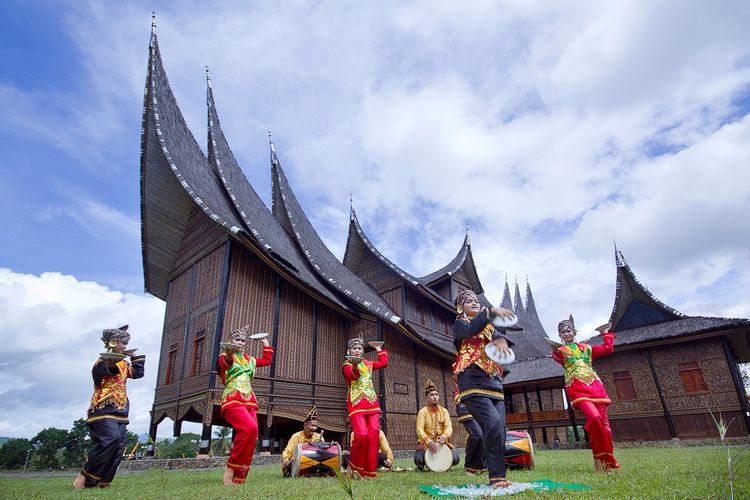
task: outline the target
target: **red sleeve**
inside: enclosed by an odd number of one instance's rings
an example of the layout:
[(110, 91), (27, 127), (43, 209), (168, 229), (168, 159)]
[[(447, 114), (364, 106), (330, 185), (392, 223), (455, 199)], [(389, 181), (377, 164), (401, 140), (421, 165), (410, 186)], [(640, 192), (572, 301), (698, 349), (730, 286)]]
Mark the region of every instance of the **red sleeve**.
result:
[(273, 347), (269, 346), (263, 346), (263, 352), (262, 357), (256, 359), (256, 367), (260, 367), (267, 366), (271, 365), (273, 360)]
[(558, 363), (562, 365), (563, 363), (563, 356), (560, 352), (559, 349), (553, 349), (552, 352), (552, 359)]
[(378, 352), (378, 360), (373, 362), (372, 367), (373, 371), (385, 368), (388, 366), (388, 354), (386, 350), (382, 350)]
[(614, 341), (615, 337), (614, 333), (610, 332), (605, 332), (603, 339), (603, 345), (598, 345), (592, 346), (592, 359), (612, 354), (614, 350)]
[(342, 371), (346, 379), (348, 384), (358, 379), (360, 375), (359, 370), (355, 367), (348, 361), (343, 364)]

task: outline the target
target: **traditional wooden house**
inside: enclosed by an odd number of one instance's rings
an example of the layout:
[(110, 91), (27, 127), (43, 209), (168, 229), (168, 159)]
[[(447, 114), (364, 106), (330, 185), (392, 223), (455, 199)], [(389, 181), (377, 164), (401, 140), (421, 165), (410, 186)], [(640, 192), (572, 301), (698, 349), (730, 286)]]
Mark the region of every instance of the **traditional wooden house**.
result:
[[(718, 438), (718, 433), (711, 414), (718, 419), (720, 414), (725, 422), (731, 422), (726, 436), (747, 436), (750, 429), (750, 411), (737, 362), (750, 362), (750, 320), (746, 319), (693, 316), (687, 316), (659, 301), (636, 277), (620, 251), (615, 247), (617, 278), (615, 298), (610, 320), (617, 335), (614, 355), (596, 360), (595, 366), (613, 402), (609, 410), (610, 423), (615, 441), (648, 440), (663, 440), (675, 438)], [(590, 340), (591, 344), (601, 343), (601, 336)]]
[[(167, 302), (150, 433), (156, 439), (157, 426), (168, 416), (174, 423), (174, 435), (180, 435), (182, 421), (203, 423), (201, 449), (208, 449), (213, 424), (223, 424), (218, 405), (223, 388), (214, 368), (220, 342), (232, 329), (249, 324), (253, 330), (269, 332), (277, 354), (270, 369), (260, 369), (253, 384), (260, 403), (261, 442), (264, 450), (278, 450), (286, 437), (298, 429), (310, 406), (317, 405), (320, 424), (330, 437), (344, 442), (348, 436), (344, 381), (340, 370), (347, 338), (357, 335), (386, 341), (391, 355), (391, 366), (377, 376), (385, 427), (395, 448), (412, 448), (415, 441), (413, 427), (425, 378), (431, 378), (449, 394), (451, 385), (450, 366), (454, 356), (449, 330), (453, 309), (448, 298), (409, 275), (376, 267), (384, 261), (369, 259), (367, 245), (351, 237), (345, 266), (326, 248), (298, 203), (271, 143), (273, 202), (270, 212), (247, 180), (228, 145), (220, 125), (210, 81), (207, 90), (208, 118), (208, 156), (204, 155), (187, 126), (171, 90), (161, 59), (156, 32), (152, 27), (142, 126), (141, 177), (142, 240), (145, 290)], [(476, 271), (460, 278), (475, 287)], [(374, 276), (366, 282), (358, 274)], [(354, 229), (358, 226), (352, 210)]]
[[(221, 340), (239, 326), (269, 332), (276, 354), (272, 366), (258, 370), (254, 386), (260, 405), (261, 447), (277, 452), (292, 433), (298, 430), (310, 406), (317, 405), (320, 424), (329, 438), (347, 442), (346, 388), (341, 369), (346, 340), (353, 336), (384, 340), (390, 353), (390, 368), (374, 374), (382, 409), (382, 426), (395, 450), (415, 447), (414, 418), (422, 404), (425, 379), (430, 378), (442, 389), (443, 403), (451, 409), (453, 348), (451, 326), (455, 318), (453, 299), (461, 289), (472, 288), (486, 307), (490, 304), (476, 270), (468, 232), (456, 256), (444, 267), (420, 278), (404, 271), (377, 250), (365, 233), (352, 207), (343, 264), (326, 247), (299, 204), (271, 143), (272, 209), (268, 209), (245, 177), (222, 131), (210, 81), (207, 77), (208, 144), (205, 156), (182, 116), (164, 70), (155, 32), (152, 28), (143, 112), (141, 164), (141, 215), (145, 290), (167, 302), (150, 433), (155, 440), (158, 424), (168, 417), (174, 422), (174, 435), (179, 435), (183, 420), (203, 424), (201, 450), (208, 449), (212, 425), (224, 425), (218, 407), (223, 388), (214, 367)], [(709, 354), (706, 361), (694, 361), (723, 384), (736, 383), (736, 359), (748, 360), (748, 321), (711, 318), (684, 318), (661, 306), (638, 284), (621, 258), (613, 322), (618, 333), (618, 355), (596, 364), (611, 394), (628, 386), (623, 372), (635, 379), (634, 392), (619, 394), (611, 412), (617, 440), (671, 435), (638, 431), (643, 422), (683, 430), (682, 415), (700, 415), (695, 398), (687, 413), (681, 413), (692, 398), (660, 396), (661, 406), (654, 407), (653, 391), (676, 390), (652, 360), (684, 359), (683, 350), (699, 343)], [(507, 282), (500, 305), (516, 312), (522, 332), (511, 333), (517, 360), (505, 376), (509, 428), (528, 430), (536, 442), (549, 443), (555, 434), (565, 441), (566, 428), (584, 422), (564, 401), (562, 370), (551, 358), (529, 283), (524, 306), (517, 282), (513, 302)], [(722, 412), (746, 410), (747, 404), (732, 403), (731, 394), (710, 387), (710, 391), (722, 394)], [(679, 364), (678, 371), (701, 388), (694, 369)], [(635, 359), (643, 361), (640, 371), (620, 369)], [(463, 443), (463, 428), (456, 424), (456, 442)], [(626, 398), (636, 394), (640, 407)], [(640, 380), (651, 372), (653, 381)]]

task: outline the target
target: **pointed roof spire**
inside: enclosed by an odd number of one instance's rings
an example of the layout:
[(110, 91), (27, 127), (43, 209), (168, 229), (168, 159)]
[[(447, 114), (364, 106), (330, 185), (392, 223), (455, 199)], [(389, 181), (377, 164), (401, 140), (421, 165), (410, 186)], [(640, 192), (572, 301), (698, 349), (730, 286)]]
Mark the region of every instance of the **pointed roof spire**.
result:
[(278, 159), (275, 148), (272, 138), (271, 132), (269, 129), (268, 134), (269, 141), (271, 160), (272, 164), (274, 164), (278, 163)]
[(350, 221), (354, 219), (355, 218), (355, 214), (353, 204), (353, 200), (352, 191), (349, 192), (350, 210)]
[(506, 275), (503, 294), (500, 306), (506, 309), (513, 310), (513, 306), (511, 301), (511, 297), (508, 283), (507, 278), (507, 272)]
[(469, 246), (471, 243), (469, 229), (469, 222), (467, 219), (466, 223), (465, 232), (465, 237)]
[(682, 313), (668, 306), (655, 297), (636, 277), (619, 249), (615, 243), (615, 259), (617, 270), (617, 278), (614, 304), (610, 318), (612, 325), (612, 331), (619, 331), (657, 324), (685, 317)]
[(514, 306), (513, 310), (519, 318), (526, 316), (525, 312), (525, 308), (523, 303), (521, 297), (520, 291), (517, 279), (516, 280), (515, 285), (514, 302)]
[(207, 83), (208, 88), (211, 88), (211, 80), (209, 70), (208, 64), (207, 66), (206, 64), (205, 68)]
[(616, 267), (622, 267), (627, 266), (627, 262), (622, 253), (619, 249), (617, 245), (616, 240), (614, 243), (615, 259)]

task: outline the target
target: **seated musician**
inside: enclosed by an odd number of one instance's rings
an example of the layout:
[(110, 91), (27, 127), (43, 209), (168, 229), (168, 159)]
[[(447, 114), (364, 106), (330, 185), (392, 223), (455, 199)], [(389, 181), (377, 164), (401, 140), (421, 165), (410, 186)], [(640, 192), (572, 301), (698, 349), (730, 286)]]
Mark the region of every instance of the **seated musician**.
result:
[(438, 404), (439, 400), (439, 393), (437, 388), (431, 380), (427, 379), (425, 387), (425, 395), (428, 403), (419, 412), (417, 416), (416, 431), (418, 439), (418, 447), (414, 455), (414, 462), (419, 470), (426, 470), (425, 455), (426, 449), (436, 452), (440, 443), (450, 447), (453, 457), (452, 465), (458, 465), (460, 458), (458, 453), (449, 442), (453, 432), (451, 419), (447, 409)]
[(313, 407), (306, 416), (303, 423), (303, 430), (292, 435), (282, 453), (282, 473), (284, 477), (291, 477), (291, 473), (294, 456), (294, 451), (297, 444), (306, 444), (308, 443), (322, 441), (322, 434), (317, 432), (317, 422), (316, 407)]
[[(386, 437), (382, 429), (379, 432), (379, 444), (378, 461), (377, 466), (379, 470), (386, 469), (391, 470), (392, 468), (394, 456)], [(341, 465), (345, 470), (349, 462), (349, 451), (343, 451), (341, 461), (343, 461)], [(352, 442), (354, 438), (354, 431), (350, 435), (350, 442)]]

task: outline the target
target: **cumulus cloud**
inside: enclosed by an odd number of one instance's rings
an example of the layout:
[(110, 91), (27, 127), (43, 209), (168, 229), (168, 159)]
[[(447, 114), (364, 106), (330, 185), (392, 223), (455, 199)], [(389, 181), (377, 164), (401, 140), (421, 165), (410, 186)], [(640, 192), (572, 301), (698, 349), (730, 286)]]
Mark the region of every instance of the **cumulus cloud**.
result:
[[(750, 117), (750, 3), (643, 2), (579, 2), (558, 7), (545, 2), (473, 2), (469, 4), (380, 2), (347, 7), (337, 2), (300, 4), (196, 2), (160, 6), (157, 30), (170, 83), (199, 144), (205, 143), (205, 64), (209, 65), (222, 126), (249, 180), (266, 202), (271, 202), (267, 131), (272, 130), (279, 155), (294, 189), (315, 227), (337, 256), (343, 257), (351, 191), (360, 221), (374, 244), (394, 262), (418, 276), (444, 266), (459, 250), (467, 221), (479, 274), (491, 300), (499, 303), (505, 279), (531, 282), (540, 316), (553, 335), (557, 321), (572, 312), (584, 328), (606, 321), (614, 299), (613, 241), (617, 241), (637, 275), (661, 300), (687, 314), (750, 317), (750, 222)], [(23, 210), (45, 221), (73, 220), (97, 242), (114, 222), (119, 248), (133, 248), (134, 260), (108, 272), (140, 278), (137, 225), (137, 154), (151, 6), (148, 2), (107, 3), (89, 1), (66, 6), (63, 28), (79, 53), (82, 83), (63, 93), (26, 90), (3, 83), (0, 97), (7, 110), (0, 123), (86, 161), (66, 165), (66, 174), (88, 170), (84, 194), (103, 184), (111, 198), (56, 194), (45, 210)], [(44, 318), (67, 317), (63, 304), (27, 299), (1, 321), (30, 316), (40, 328)], [(67, 276), (77, 293), (93, 285), (105, 308), (151, 300), (137, 294), (123, 294)], [(110, 317), (87, 308), (61, 335), (72, 342), (75, 332), (100, 330)], [(95, 244), (54, 249), (82, 253), (97, 261)], [(10, 287), (51, 278), (13, 274)], [(23, 338), (13, 346), (37, 352), (39, 341)], [(120, 180), (130, 181), (130, 192), (120, 193)], [(18, 385), (34, 383), (24, 371)], [(7, 378), (0, 378), (0, 391), (10, 386)]]
[(130, 429), (138, 433), (148, 430), (150, 410), (153, 400), (164, 310), (164, 302), (142, 294), (123, 293), (89, 281), (80, 281), (74, 277), (57, 273), (34, 275), (16, 273), (6, 268), (0, 268), (0, 342), (3, 346), (3, 355), (0, 361), (0, 405), (3, 409), (0, 430), (3, 435), (30, 437), (45, 427), (69, 428), (75, 419), (84, 417), (92, 393), (91, 368), (102, 349), (100, 338), (102, 329), (129, 324), (132, 335), (132, 347), (147, 355), (146, 377), (128, 383), (128, 391), (131, 403)]

